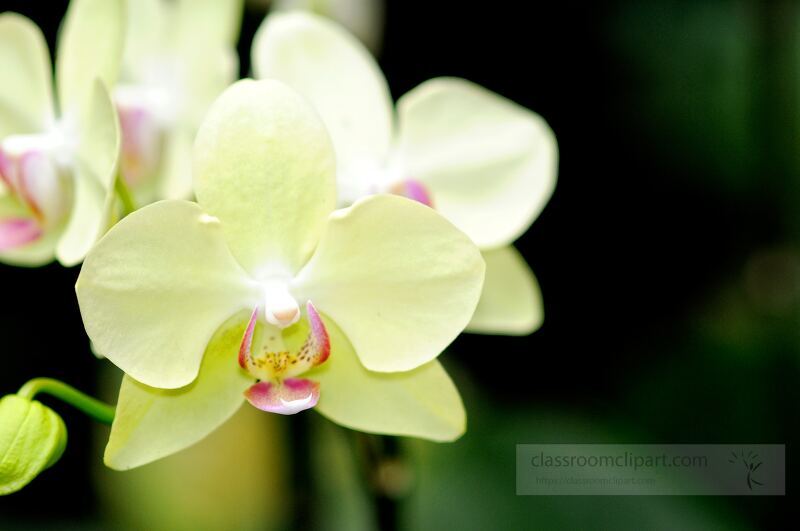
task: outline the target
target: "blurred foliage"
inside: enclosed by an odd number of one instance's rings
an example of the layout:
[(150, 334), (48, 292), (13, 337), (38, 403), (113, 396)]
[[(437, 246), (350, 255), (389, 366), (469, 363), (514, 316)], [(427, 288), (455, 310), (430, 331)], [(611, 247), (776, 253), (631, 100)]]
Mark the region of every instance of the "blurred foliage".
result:
[(743, 1), (717, 0), (699, 2), (690, 0), (669, 0), (661, 2), (625, 2), (610, 22), (609, 37), (619, 56), (620, 74), (630, 79), (631, 87), (621, 96), (628, 108), (625, 118), (632, 120), (634, 129), (648, 132), (643, 142), (651, 147), (657, 157), (668, 161), (672, 167), (700, 167), (708, 178), (701, 185), (726, 188), (733, 187), (744, 193), (758, 182), (757, 166), (759, 145), (754, 108), (756, 104), (757, 79), (754, 75), (757, 62), (756, 49), (758, 34), (754, 14)]

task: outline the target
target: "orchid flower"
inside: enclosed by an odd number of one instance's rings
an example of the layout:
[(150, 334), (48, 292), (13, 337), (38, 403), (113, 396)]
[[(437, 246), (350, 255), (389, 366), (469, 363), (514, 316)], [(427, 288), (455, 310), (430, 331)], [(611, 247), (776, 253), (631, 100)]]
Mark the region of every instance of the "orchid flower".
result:
[(121, 167), (123, 177), (140, 203), (148, 203), (158, 198), (189, 198), (191, 193), (191, 155), (192, 143), (203, 116), (214, 99), (238, 77), (238, 59), (235, 48), (239, 30), (243, 0), (136, 0), (128, 3), (127, 33), (121, 77), (113, 92), (113, 98), (119, 113), (123, 137)]
[(463, 79), (445, 78), (429, 80), (399, 99), (396, 119), (387, 83), (374, 59), (354, 37), (332, 22), (304, 12), (269, 14), (256, 35), (253, 47), (254, 72), (258, 78), (274, 78), (289, 84), (313, 103), (331, 133), (338, 161), (339, 201), (342, 206), (374, 193), (394, 192), (432, 206), (472, 238), (483, 252), (487, 267), (485, 290), (467, 331), (491, 333), (522, 334), (533, 332), (542, 323), (543, 313), (539, 288), (533, 273), (511, 243), (528, 229), (551, 195), (556, 182), (557, 146), (553, 133), (541, 117), (515, 103)]
[(289, 414), (313, 407), (336, 423), (362, 431), (452, 440), (464, 432), (464, 408), (452, 382), (435, 358), (467, 325), (480, 296), (485, 266), (478, 249), (465, 235), (435, 211), (406, 198), (377, 194), (336, 212), (334, 150), (320, 118), (301, 96), (280, 82), (243, 80), (229, 87), (211, 107), (197, 135), (193, 157), (194, 190), (199, 203), (171, 199), (149, 205), (124, 218), (101, 239), (86, 258), (76, 288), (85, 327), (96, 349), (125, 372), (105, 460), (111, 468), (126, 469), (166, 456), (200, 440), (231, 416), (244, 401), (264, 411)]
[(0, 262), (29, 266), (43, 265), (56, 258), (66, 267), (78, 263), (111, 222), (115, 202), (114, 187), (119, 148), (119, 129), (116, 115), (107, 90), (115, 81), (122, 53), (124, 0), (72, 0), (59, 35), (56, 69), (58, 105), (53, 99), (52, 71), (47, 45), (39, 28), (27, 18), (11, 13), (0, 14), (0, 71), (6, 73), (0, 85)]

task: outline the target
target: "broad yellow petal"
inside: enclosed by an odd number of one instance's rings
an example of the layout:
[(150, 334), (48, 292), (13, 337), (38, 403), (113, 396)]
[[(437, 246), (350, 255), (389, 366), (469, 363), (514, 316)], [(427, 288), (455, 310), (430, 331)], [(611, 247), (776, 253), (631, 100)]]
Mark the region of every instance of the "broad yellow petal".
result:
[(335, 202), (334, 154), (325, 128), (312, 108), (299, 94), (280, 82), (244, 80), (231, 85), (213, 104), (195, 140), (193, 172), (195, 193), (204, 210), (219, 219), (227, 243), (240, 264), (258, 278), (270, 276), (290, 276), (305, 263), (315, 247)]
[(227, 318), (243, 308), (252, 308), (258, 301), (252, 296), (250, 280), (236, 262), (225, 245), (219, 221), (205, 214), (196, 204), (185, 201), (162, 201), (142, 208), (120, 221), (94, 247), (85, 260), (76, 287), (84, 325), (95, 349), (136, 380), (150, 386), (164, 388), (178, 388), (189, 384), (196, 378), (203, 353), (214, 332)]
[(335, 212), (315, 254), (295, 280), (294, 289), (337, 323), (347, 336), (366, 369), (385, 372), (408, 371), (433, 360), (463, 329), (469, 321), (477, 304), (483, 280), (484, 264), (477, 247), (462, 233), (435, 211), (412, 200), (392, 195), (375, 195), (360, 201), (350, 208)]
[(52, 79), (50, 57), (45, 39), (38, 27), (30, 20), (14, 13), (5, 13), (0, 16), (0, 72), (4, 73), (0, 88), (0, 140), (11, 134), (20, 134), (41, 133), (53, 121)]
[(201, 54), (204, 49), (218, 48), (223, 46), (234, 47), (240, 31), (244, 0), (175, 0), (175, 39), (179, 46), (191, 53)]
[(418, 437), (439, 441), (451, 441), (463, 434), (466, 427), (466, 414), (458, 391), (438, 361), (432, 361), (411, 371), (387, 374), (370, 371), (363, 367), (347, 338), (331, 319), (324, 319), (331, 343), (331, 355), (326, 362), (304, 376), (320, 383), (320, 397), (315, 409), (338, 424), (364, 432)]
[(388, 153), (392, 139), (393, 115), (391, 98), (386, 81), (376, 62), (365, 47), (342, 27), (321, 17), (302, 12), (279, 13), (268, 15), (256, 35), (253, 47), (253, 68), (257, 77), (278, 79), (299, 91), (312, 103), (322, 117), (332, 137), (340, 170), (338, 177), (343, 187), (348, 185), (341, 181), (348, 178), (347, 169), (356, 166), (381, 163)]
[(73, 204), (70, 217), (57, 245), (56, 252), (59, 262), (66, 266), (71, 266), (80, 262), (94, 243), (103, 235), (110, 224), (115, 204), (115, 182), (119, 158), (121, 135), (116, 111), (105, 86), (100, 80), (96, 80), (88, 104), (83, 108), (80, 123), (79, 144), (74, 169)]
[(524, 259), (514, 247), (508, 246), (501, 248), (482, 252), (486, 265), (486, 275), (482, 294), (476, 310), (466, 330), (475, 333), (520, 335), (530, 334), (540, 327), (544, 318), (544, 312), (541, 292), (536, 278)]
[(243, 391), (255, 381), (238, 366), (237, 353), (247, 321), (247, 312), (232, 317), (215, 333), (206, 350), (198, 377), (193, 383), (180, 389), (166, 390), (146, 386), (127, 376), (123, 380), (110, 437), (105, 453), (105, 463), (111, 468), (123, 470), (143, 465), (181, 450), (201, 440), (232, 416), (244, 401)]
[(116, 82), (121, 67), (125, 30), (125, 0), (71, 0), (69, 7), (59, 34), (56, 67), (59, 101), (62, 114), (69, 115), (85, 103), (85, 98), (91, 93), (95, 78), (99, 78), (110, 90)]
[(544, 207), (555, 187), (557, 170), (557, 146), (554, 134), (544, 120), (532, 111), (466, 80), (440, 77), (426, 82), (402, 97), (398, 103), (400, 144), (399, 154), (408, 175), (424, 183), (432, 195), (433, 203), (438, 210), (472, 238), (481, 249), (494, 248), (509, 244), (525, 232)]

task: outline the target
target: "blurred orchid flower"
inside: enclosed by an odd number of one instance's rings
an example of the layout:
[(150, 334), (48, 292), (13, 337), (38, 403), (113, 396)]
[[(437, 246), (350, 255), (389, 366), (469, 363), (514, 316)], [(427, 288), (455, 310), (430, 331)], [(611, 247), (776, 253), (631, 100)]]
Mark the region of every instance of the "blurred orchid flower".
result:
[(72, 0), (59, 35), (56, 73), (58, 106), (53, 97), (52, 69), (47, 46), (41, 31), (29, 19), (13, 13), (0, 14), (0, 70), (6, 73), (0, 87), (0, 248), (0, 262), (34, 267), (56, 259), (66, 266), (77, 264), (111, 222), (115, 196), (115, 180), (119, 149), (119, 129), (115, 112), (106, 88), (115, 82), (122, 53), (124, 0)]
[(127, 33), (121, 78), (113, 92), (113, 98), (119, 113), (123, 137), (121, 167), (123, 177), (141, 205), (162, 198), (186, 199), (191, 195), (191, 147), (197, 130), (207, 109), (216, 97), (238, 77), (238, 59), (235, 48), (242, 17), (242, 0), (136, 0), (128, 3)]
[(463, 231), (482, 249), (487, 266), (484, 293), (467, 331), (490, 333), (529, 334), (541, 325), (543, 313), (540, 291), (533, 273), (511, 243), (525, 232), (550, 198), (557, 178), (557, 145), (553, 133), (543, 119), (531, 111), (466, 80), (451, 78), (430, 79), (398, 100), (396, 121), (387, 83), (374, 59), (354, 37), (332, 22), (307, 13), (269, 14), (256, 35), (253, 47), (254, 72), (258, 78), (274, 78), (287, 83), (309, 99), (321, 115), (332, 136), (338, 163), (339, 204), (346, 205), (371, 194), (390, 192), (406, 196), (434, 207)]
[(385, 16), (385, 0), (272, 0), (272, 8), (276, 11), (282, 11), (305, 10), (328, 18), (337, 22), (346, 28), (374, 53), (379, 52), (382, 44)]
[(435, 358), (467, 325), (479, 298), (485, 268), (480, 253), (470, 239), (433, 210), (403, 197), (380, 195), (364, 199), (345, 210), (334, 211), (336, 198), (334, 150), (321, 120), (302, 97), (280, 82), (243, 80), (231, 86), (214, 102), (196, 138), (193, 163), (194, 187), (199, 204), (176, 199), (153, 203), (124, 218), (89, 252), (76, 286), (84, 324), (97, 350), (126, 372), (105, 457), (110, 468), (125, 469), (144, 464), (194, 444), (226, 420), (245, 400), (265, 411), (289, 414), (313, 407), (338, 424), (365, 431), (452, 441), (465, 429), (465, 414), (457, 390)]

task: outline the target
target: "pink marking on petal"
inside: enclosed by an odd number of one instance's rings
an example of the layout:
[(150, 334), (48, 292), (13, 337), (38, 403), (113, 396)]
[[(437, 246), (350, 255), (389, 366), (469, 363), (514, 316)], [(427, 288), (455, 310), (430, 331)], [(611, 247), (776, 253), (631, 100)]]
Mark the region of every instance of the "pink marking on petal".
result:
[(261, 410), (286, 415), (290, 415), (314, 407), (319, 401), (319, 383), (304, 379), (286, 379), (280, 383), (258, 382), (245, 391), (244, 395), (251, 405)]
[(394, 194), (403, 196), (433, 208), (433, 203), (431, 195), (425, 186), (419, 181), (412, 179), (408, 179), (397, 183), (390, 187), (389, 191)]
[(241, 343), (239, 351), (238, 360), (240, 366), (245, 369), (247, 368), (247, 361), (251, 356), (251, 346), (259, 309), (257, 306), (253, 311)]
[[(55, 172), (49, 159), (42, 151), (28, 151), (23, 154), (19, 161), (19, 172), (18, 177), (19, 193), (22, 198), (29, 206), (35, 216), (39, 219), (43, 219), (42, 211), (38, 202), (34, 196), (31, 187), (32, 181), (38, 177), (51, 178), (51, 175), (44, 175), (43, 170), (49, 170)], [(42, 164), (50, 166), (43, 169)]]
[(160, 136), (158, 126), (152, 114), (143, 108), (118, 105), (118, 112), (122, 137), (122, 150), (121, 165), (122, 173), (127, 183), (132, 186), (137, 184), (153, 171), (158, 161)]
[(330, 354), (330, 343), (329, 336), (323, 321), (311, 301), (308, 301), (306, 306), (310, 327), (309, 336), (304, 347), (308, 346), (308, 348), (315, 352), (313, 359), (313, 366), (319, 365), (325, 362), (328, 358)]
[(0, 146), (0, 178), (9, 188), (13, 188), (12, 177), (12, 173), (13, 169), (11, 160), (2, 149)]
[(41, 236), (42, 232), (36, 220), (29, 218), (9, 218), (4, 220), (0, 220), (0, 251), (12, 249), (25, 245), (37, 239)]

